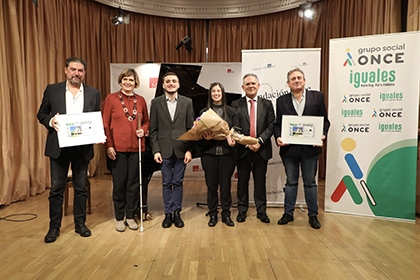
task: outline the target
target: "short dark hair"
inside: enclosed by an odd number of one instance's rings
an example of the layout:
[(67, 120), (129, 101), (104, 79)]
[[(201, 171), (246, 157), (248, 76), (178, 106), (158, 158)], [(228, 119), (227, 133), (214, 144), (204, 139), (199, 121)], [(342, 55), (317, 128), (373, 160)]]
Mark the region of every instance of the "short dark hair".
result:
[(66, 68), (68, 68), (70, 63), (72, 62), (81, 63), (84, 67), (85, 71), (87, 67), (87, 65), (86, 61), (80, 58), (76, 57), (69, 57), (68, 59), (67, 57), (66, 64)]
[(136, 69), (128, 68), (124, 70), (120, 73), (120, 74), (118, 78), (118, 84), (121, 85), (122, 79), (125, 77), (133, 75), (135, 83), (135, 88), (138, 88), (140, 84), (139, 78), (137, 72), (134, 70)]
[(162, 78), (162, 82), (167, 76), (173, 75), (171, 76), (176, 76), (178, 79), (179, 82), (179, 78), (177, 74), (173, 72), (168, 72), (164, 74)]
[(298, 72), (302, 73), (303, 77), (303, 79), (305, 79), (305, 75), (303, 71), (299, 68), (295, 67), (297, 68), (291, 69), (292, 70), (288, 71), (287, 76), (287, 81), (291, 81), (289, 79), (291, 74), (294, 72), (298, 71)]

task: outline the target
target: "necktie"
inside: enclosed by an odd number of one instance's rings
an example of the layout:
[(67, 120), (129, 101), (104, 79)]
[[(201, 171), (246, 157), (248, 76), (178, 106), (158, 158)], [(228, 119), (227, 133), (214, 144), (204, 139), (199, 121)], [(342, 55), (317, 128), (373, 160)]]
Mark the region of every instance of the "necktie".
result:
[(252, 137), (256, 137), (256, 127), (255, 120), (255, 103), (254, 105), (255, 100), (250, 100), (251, 104), (250, 111), (250, 136)]

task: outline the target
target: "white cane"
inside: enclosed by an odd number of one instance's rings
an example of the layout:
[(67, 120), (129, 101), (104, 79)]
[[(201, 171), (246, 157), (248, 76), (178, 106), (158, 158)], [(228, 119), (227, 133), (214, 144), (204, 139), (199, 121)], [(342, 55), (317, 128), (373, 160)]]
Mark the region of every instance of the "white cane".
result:
[[(139, 145), (139, 189), (140, 195), (139, 193), (140, 203), (140, 232), (142, 232), (144, 231), (143, 224), (143, 211), (142, 192), (142, 170), (141, 151), (141, 137), (138, 137)], [(138, 130), (142, 129), (141, 128), (141, 113), (138, 113)]]

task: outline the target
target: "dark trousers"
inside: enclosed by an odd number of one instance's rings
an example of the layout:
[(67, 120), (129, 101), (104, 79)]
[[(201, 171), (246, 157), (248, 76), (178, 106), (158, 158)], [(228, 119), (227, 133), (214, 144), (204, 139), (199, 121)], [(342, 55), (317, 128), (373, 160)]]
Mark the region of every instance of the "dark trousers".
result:
[(235, 158), (231, 155), (213, 155), (203, 154), (201, 158), (202, 167), (205, 173), (205, 178), (208, 190), (207, 195), (207, 203), (209, 210), (209, 215), (214, 216), (218, 214), (217, 208), (218, 204), (218, 189), (220, 184), (220, 199), (222, 207), (222, 217), (226, 217), (230, 216), (230, 208), (232, 203), (231, 192), (231, 177), (234, 171), (235, 165)]
[(50, 208), (50, 228), (60, 228), (61, 226), (63, 211), (63, 201), (65, 188), (67, 181), (68, 171), (71, 162), (71, 165), (74, 191), (73, 210), (75, 223), (85, 223), (86, 219), (86, 210), (87, 190), (86, 186), (87, 178), (87, 173), (89, 161), (86, 161), (82, 146), (62, 148), (59, 158), (56, 159), (50, 158), (51, 188), (49, 196)]
[(184, 162), (184, 158), (178, 158), (173, 154), (172, 157), (167, 159), (163, 159), (161, 168), (162, 180), (162, 191), (164, 203), (164, 214), (170, 214), (177, 210), (182, 211), (183, 186), (183, 182), (185, 170), (186, 166)]
[(265, 213), (266, 211), (267, 200), (266, 197), (266, 179), (267, 165), (268, 161), (263, 159), (258, 152), (248, 151), (245, 157), (237, 160), (238, 181), (237, 188), (238, 208), (239, 212), (243, 212), (246, 213), (249, 207), (249, 181), (251, 172), (252, 172), (254, 181), (254, 198), (256, 209), (258, 213)]
[[(117, 152), (115, 161), (108, 158), (108, 167), (111, 172), (113, 180), (113, 201), (116, 220), (121, 221), (125, 217), (128, 219), (133, 219), (138, 207), (140, 182), (139, 181), (139, 152)], [(147, 178), (142, 174), (142, 185), (142, 190), (143, 206), (147, 206)]]

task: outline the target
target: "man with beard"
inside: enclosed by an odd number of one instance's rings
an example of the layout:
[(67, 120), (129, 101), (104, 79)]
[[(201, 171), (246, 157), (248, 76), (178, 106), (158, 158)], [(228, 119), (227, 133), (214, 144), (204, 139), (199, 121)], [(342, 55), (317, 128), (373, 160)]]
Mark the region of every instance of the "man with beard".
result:
[(47, 128), (48, 132), (45, 151), (45, 156), (50, 157), (51, 188), (49, 196), (50, 221), (49, 230), (44, 239), (46, 243), (54, 242), (59, 235), (61, 226), (63, 206), (63, 197), (70, 163), (71, 163), (74, 191), (74, 213), (75, 231), (83, 237), (87, 237), (91, 235), (91, 231), (85, 226), (86, 218), (86, 208), (87, 190), (86, 186), (88, 165), (94, 154), (93, 144), (62, 148), (59, 147), (57, 132), (60, 128), (60, 125), (54, 116), (61, 114), (74, 114), (86, 112), (100, 111), (100, 92), (97, 90), (82, 83), (86, 73), (86, 62), (82, 59), (75, 57), (69, 57), (66, 62), (65, 72), (67, 80), (63, 82), (49, 85), (45, 88), (43, 99), (37, 115), (38, 121)]

